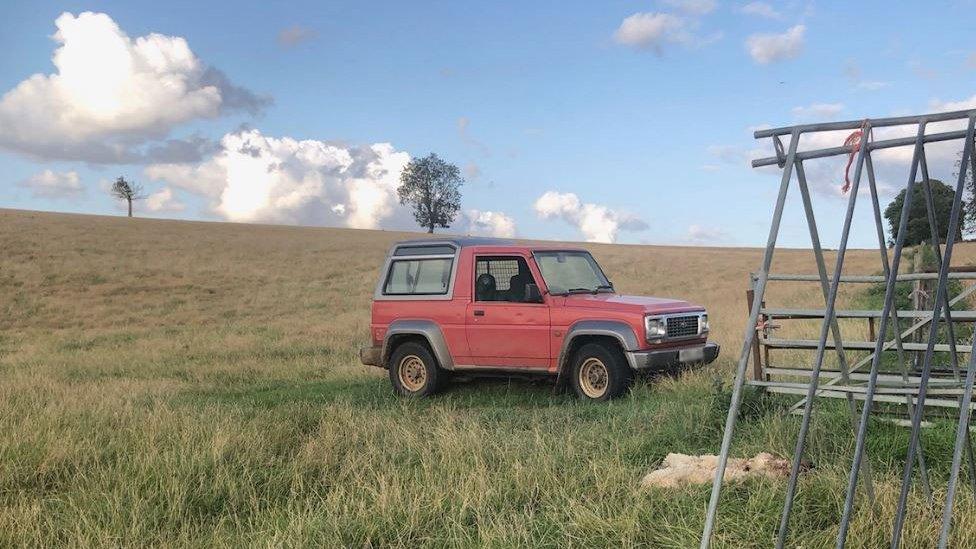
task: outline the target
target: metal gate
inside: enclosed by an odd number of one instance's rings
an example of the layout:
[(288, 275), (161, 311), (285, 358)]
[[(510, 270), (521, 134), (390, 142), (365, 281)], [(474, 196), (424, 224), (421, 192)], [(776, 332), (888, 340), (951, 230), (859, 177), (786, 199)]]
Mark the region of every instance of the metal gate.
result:
[[(963, 195), (967, 172), (976, 173), (976, 158), (973, 151), (976, 110), (924, 115), (802, 125), (755, 131), (755, 139), (772, 139), (776, 156), (752, 161), (753, 167), (777, 166), (783, 170), (762, 265), (754, 278), (753, 299), (733, 385), (733, 390), (700, 546), (707, 549), (715, 527), (725, 469), (742, 399), (743, 386), (752, 383), (805, 395), (794, 410), (802, 416), (777, 537), (777, 548), (785, 545), (801, 464), (817, 396), (826, 393), (846, 399), (856, 438), (836, 547), (845, 545), (859, 484), (863, 484), (869, 505), (874, 503), (874, 493), (870, 468), (865, 456), (866, 438), (875, 401), (904, 402), (911, 430), (890, 545), (898, 548), (916, 464), (926, 493), (931, 493), (918, 438), (926, 405), (948, 401), (960, 410), (940, 534), (939, 547), (946, 547), (951, 525), (953, 501), (964, 451), (974, 466), (969, 427), (975, 369), (971, 346), (958, 346), (947, 288), (954, 241), (960, 227)], [(762, 308), (768, 282), (782, 275), (769, 274), (788, 192), (794, 183), (800, 192), (818, 272), (813, 278), (821, 287), (826, 306), (809, 318), (822, 318), (818, 339), (802, 343), (815, 353), (812, 365), (799, 383), (747, 381), (745, 373), (758, 336), (756, 328), (760, 316), (771, 312)], [(838, 322), (837, 298), (840, 285), (852, 277), (843, 276), (844, 261), (860, 187), (865, 172), (875, 221), (882, 276), (876, 279), (885, 283), (884, 305), (878, 315), (877, 339), (869, 343), (844, 341)], [(912, 275), (899, 274), (914, 186), (921, 185), (939, 271), (930, 276), (935, 284), (932, 308), (918, 319), (898, 311), (894, 305), (896, 283)], [(804, 161), (849, 154), (848, 168), (854, 167), (833, 274), (829, 275), (812, 206)], [(913, 151), (899, 225), (890, 259), (886, 243), (872, 152), (900, 147), (912, 147)], [(935, 213), (925, 145), (940, 142), (961, 142), (961, 161), (948, 228), (940, 230)], [(812, 136), (841, 130), (859, 130), (861, 139), (849, 139), (840, 146), (800, 151), (799, 144)], [(844, 349), (858, 346), (871, 351), (869, 373), (855, 371), (869, 363), (849, 365)], [(903, 370), (901, 377), (880, 373), (883, 354), (894, 346)], [(915, 320), (910, 330), (928, 329), (928, 339), (923, 343), (905, 343), (900, 320)], [(951, 371), (932, 373), (935, 352), (949, 353)], [(927, 133), (927, 125), (954, 121), (965, 129)], [(883, 127), (910, 134), (875, 140), (873, 130)], [(828, 348), (837, 353), (837, 371), (822, 371)], [(909, 372), (905, 349), (919, 353), (919, 372)], [(939, 325), (946, 327), (947, 343), (937, 344)], [(968, 367), (959, 368), (959, 354), (969, 353)], [(946, 234), (944, 250), (940, 247), (940, 234)], [(891, 328), (895, 341), (884, 341)], [(937, 397), (927, 402), (930, 393)]]

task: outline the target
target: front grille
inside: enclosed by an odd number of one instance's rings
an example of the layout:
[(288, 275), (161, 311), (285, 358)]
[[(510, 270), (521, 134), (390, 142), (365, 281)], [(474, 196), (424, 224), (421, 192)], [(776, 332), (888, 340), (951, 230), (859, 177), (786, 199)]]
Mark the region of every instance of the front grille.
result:
[(698, 335), (699, 331), (699, 315), (689, 315), (687, 316), (673, 316), (667, 318), (667, 338), (671, 339), (692, 337)]

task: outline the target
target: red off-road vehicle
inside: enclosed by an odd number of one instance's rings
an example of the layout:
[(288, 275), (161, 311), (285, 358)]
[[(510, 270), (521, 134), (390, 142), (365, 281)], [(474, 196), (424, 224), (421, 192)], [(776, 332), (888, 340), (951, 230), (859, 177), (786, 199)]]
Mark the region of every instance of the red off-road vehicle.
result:
[(709, 326), (705, 308), (681, 300), (619, 295), (589, 252), (583, 249), (519, 244), (491, 239), (458, 238), (441, 240), (404, 241), (393, 246), (387, 258), (372, 302), (371, 346), (361, 349), (362, 363), (387, 368), (395, 391), (406, 396), (426, 396), (436, 391), (450, 372), (496, 372), (552, 374), (558, 382), (568, 381), (580, 397), (603, 401), (625, 393), (637, 371), (666, 369), (689, 363), (709, 363), (719, 355), (719, 345), (707, 342)]

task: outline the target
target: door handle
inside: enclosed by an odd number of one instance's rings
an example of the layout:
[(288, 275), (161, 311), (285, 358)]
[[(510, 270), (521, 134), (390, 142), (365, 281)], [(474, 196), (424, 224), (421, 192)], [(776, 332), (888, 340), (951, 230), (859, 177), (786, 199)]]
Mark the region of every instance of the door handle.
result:
[(485, 312), (484, 310), (474, 310), (473, 313), (474, 316), (484, 316)]

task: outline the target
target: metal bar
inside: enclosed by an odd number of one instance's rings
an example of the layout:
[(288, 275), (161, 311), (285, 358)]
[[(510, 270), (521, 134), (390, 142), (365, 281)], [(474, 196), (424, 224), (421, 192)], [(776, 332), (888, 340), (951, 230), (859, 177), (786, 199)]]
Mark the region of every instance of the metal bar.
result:
[[(820, 280), (818, 275), (796, 274), (770, 274), (768, 278), (771, 281), (817, 282)], [(848, 283), (869, 283), (886, 282), (886, 277), (878, 275), (845, 275), (841, 277), (841, 282)], [(938, 277), (938, 273), (904, 273), (897, 276), (897, 282), (924, 280), (936, 280)], [(976, 272), (950, 272), (948, 278), (962, 280), (972, 280), (976, 279)]]
[[(772, 348), (783, 349), (813, 349), (817, 348), (818, 340), (810, 339), (791, 339), (767, 338), (761, 340), (762, 344)], [(849, 341), (844, 343), (844, 347), (849, 350), (861, 350), (868, 351), (875, 348), (875, 341)], [(903, 342), (903, 349), (911, 351), (923, 351), (927, 350), (928, 343), (923, 343)], [(935, 344), (935, 352), (951, 353), (952, 349), (948, 344)], [(956, 347), (958, 351), (967, 354), (972, 352), (972, 345), (961, 345)], [(828, 343), (826, 348), (833, 349), (835, 345)], [(894, 340), (888, 343), (895, 344)]]
[[(967, 119), (976, 115), (976, 110), (961, 110), (941, 113), (868, 119), (872, 128), (939, 122), (958, 119)], [(779, 135), (791, 134), (795, 132), (802, 133), (822, 131), (853, 130), (861, 128), (864, 119), (835, 122), (808, 124), (786, 127), (756, 130), (753, 135), (757, 139)]]
[[(753, 366), (753, 379), (758, 380), (763, 379), (763, 366), (761, 362), (760, 351), (760, 345), (757, 337), (754, 337), (752, 344)], [(749, 289), (746, 292), (747, 307), (751, 307), (754, 301), (755, 290), (754, 286)], [(751, 310), (749, 312), (751, 316)]]
[[(958, 409), (959, 405), (959, 399), (940, 399), (932, 398), (925, 401), (925, 406), (952, 409)], [(903, 404), (906, 398), (901, 395), (878, 395), (876, 394), (872, 396), (872, 402), (884, 402), (896, 404)], [(770, 387), (765, 390), (775, 393), (799, 395), (806, 394), (807, 390), (805, 386), (800, 389)], [(831, 398), (846, 398), (847, 393), (825, 389), (821, 389), (819, 396)], [(867, 394), (854, 393), (854, 398), (860, 401), (866, 401)], [(972, 404), (971, 408), (975, 406), (976, 404)]]
[[(909, 376), (907, 381), (903, 374), (887, 374), (879, 373), (878, 379), (879, 383), (899, 383), (903, 386), (917, 386), (920, 382), (920, 376)], [(772, 367), (766, 369), (766, 372), (773, 375), (777, 375), (797, 377), (809, 377), (812, 370), (804, 368), (786, 368)], [(963, 382), (944, 378), (935, 378), (930, 380), (930, 384), (962, 387)], [(832, 370), (821, 369), (821, 378), (836, 379), (840, 379), (841, 373), (839, 370)], [(854, 372), (849, 372), (849, 379), (855, 381), (867, 381), (870, 374)], [(827, 386), (823, 384), (822, 388)]]
[[(791, 470), (787, 486), (787, 491), (776, 544), (777, 549), (784, 547), (788, 533), (789, 518), (793, 505), (803, 453), (810, 424), (815, 395), (819, 380), (819, 372), (823, 363), (828, 333), (836, 320), (833, 316), (848, 243), (867, 147), (862, 147), (858, 154), (844, 222), (837, 254), (833, 278), (826, 302), (826, 313), (821, 329), (814, 365), (814, 371), (810, 381), (809, 389), (791, 466)], [(861, 139), (864, 144), (869, 142), (871, 131), (869, 125)], [(800, 172), (800, 162), (797, 160), (798, 176)], [(822, 279), (827, 279), (824, 271)], [(823, 253), (820, 249), (814, 253)]]
[[(922, 153), (921, 164), (927, 213), (933, 249), (938, 263), (941, 267), (943, 259), (939, 239), (940, 232), (934, 208), (934, 201), (931, 188), (931, 181), (928, 170), (926, 154)], [(959, 364), (954, 326), (954, 318), (955, 314), (951, 312), (951, 305), (948, 300), (948, 289), (943, 295), (945, 302), (943, 306), (946, 324), (947, 337), (950, 347), (950, 362), (954, 376), (958, 380), (960, 376)], [(966, 430), (964, 443), (966, 448), (968, 461), (971, 472), (976, 466), (976, 456), (974, 456), (969, 432)], [(946, 241), (955, 240), (955, 234), (947, 232)], [(976, 479), (972, 475), (970, 479), (974, 492), (976, 492)], [(966, 171), (963, 166), (962, 172)], [(921, 456), (922, 452), (917, 453)]]
[[(829, 311), (825, 310), (824, 322), (829, 324), (838, 358), (838, 363), (842, 374), (841, 378), (845, 383), (849, 382), (848, 374), (849, 369), (839, 325), (831, 301), (831, 286), (828, 282), (828, 276), (817, 225), (806, 177), (805, 170), (801, 161), (797, 161), (796, 166), (798, 186), (803, 204), (820, 281), (821, 290)], [(873, 505), (875, 500), (874, 485), (869, 461), (864, 461), (863, 479), (869, 500)], [(856, 422), (858, 413), (857, 404), (850, 394), (847, 400), (852, 423), (852, 430), (857, 428)], [(838, 269), (836, 275), (841, 273), (840, 266), (843, 260), (842, 252), (838, 252)], [(855, 197), (852, 193), (848, 229), (853, 210)], [(834, 285), (834, 301), (839, 283)], [(855, 173), (855, 189), (857, 185), (858, 173)], [(822, 355), (818, 365), (822, 367)], [(846, 238), (843, 243), (846, 249)], [(813, 378), (818, 381), (817, 374)]]
[[(976, 376), (976, 353), (970, 356), (964, 389), (964, 393), (960, 403), (960, 414), (957, 427), (950, 477), (947, 486), (946, 502), (943, 510), (942, 523), (940, 533), (939, 548), (943, 549), (947, 547), (951, 528), (954, 499), (962, 456), (962, 444), (967, 446), (968, 459), (970, 467), (970, 481), (973, 485), (976, 494), (976, 462), (973, 455), (969, 427), (971, 415), (969, 409), (971, 404), (974, 380)], [(965, 183), (967, 169), (972, 169), (972, 175), (976, 178), (976, 155), (973, 151), (973, 144), (967, 139), (963, 152), (964, 157), (960, 163), (959, 183), (957, 187)], [(972, 166), (966, 166), (966, 148), (970, 149), (969, 159)]]
[[(872, 363), (869, 382), (855, 444), (855, 450), (845, 497), (845, 502), (836, 542), (837, 549), (843, 549), (850, 523), (860, 468), (866, 445), (866, 437), (877, 378), (883, 344), (883, 336), (877, 340)], [(926, 122), (919, 123), (916, 142), (907, 185), (903, 209), (901, 213), (895, 248), (886, 283), (885, 300), (879, 330), (879, 334), (886, 334), (895, 293), (895, 285), (904, 243), (912, 194), (912, 189), (917, 172), (919, 153), (923, 145), (922, 141)]]
[(953, 454), (953, 459), (947, 489), (946, 501), (943, 512), (940, 536), (939, 547), (943, 549), (948, 546), (948, 539), (951, 527), (953, 506), (956, 487), (958, 481), (960, 465), (962, 456), (962, 447), (969, 434), (970, 412), (974, 380), (976, 376), (976, 355), (971, 355), (966, 376), (964, 391), (960, 404), (960, 414), (956, 434), (956, 439)]
[[(764, 308), (760, 312), (766, 316), (776, 319), (784, 320), (797, 319), (818, 319), (824, 317), (825, 309), (819, 309)], [(837, 319), (867, 319), (871, 320), (881, 318), (882, 310), (839, 310), (834, 312)], [(913, 310), (901, 310), (891, 312), (901, 319), (931, 319), (931, 311), (923, 310), (919, 311)], [(976, 311), (953, 311), (953, 321), (976, 321)]]
[[(930, 238), (937, 263), (941, 268), (943, 260), (939, 236), (940, 232), (934, 210), (934, 202), (932, 194), (926, 156), (923, 152), (920, 162), (923, 180), (923, 195), (925, 199), (927, 214), (930, 230)], [(956, 351), (956, 342), (949, 302), (948, 291), (942, 293), (944, 301), (942, 305), (950, 348), (952, 369), (955, 377), (959, 379), (958, 357)], [(954, 235), (946, 234), (946, 241), (954, 239)]]
[[(929, 323), (931, 319), (925, 319), (914, 324), (904, 331), (900, 332), (900, 337), (885, 343), (881, 351), (886, 351), (890, 350), (892, 346), (901, 345), (901, 340)], [(852, 373), (864, 366), (872, 363), (874, 355), (873, 351), (853, 365), (850, 369)], [(967, 298), (976, 291), (976, 285), (971, 285), (949, 302), (953, 304)], [(804, 405), (806, 399), (802, 399), (790, 407), (791, 411), (795, 410)], [(903, 367), (903, 377), (906, 373), (905, 368), (906, 363), (903, 354), (903, 349), (900, 358), (900, 363)], [(824, 385), (831, 385), (834, 381), (830, 380)], [(764, 349), (768, 351), (768, 347), (764, 345)], [(846, 344), (850, 349), (850, 344)]]
[[(803, 151), (797, 153), (797, 160), (806, 160), (851, 154), (852, 146), (840, 146), (836, 147)], [(914, 142), (916, 138), (908, 137), (875, 141), (867, 147), (871, 151), (908, 146)], [(927, 135), (923, 137), (923, 143), (934, 143), (961, 139), (965, 137), (965, 131), (960, 130)], [(778, 165), (778, 157), (766, 157), (752, 160), (751, 164), (754, 168), (774, 165)]]
[(749, 319), (746, 325), (743, 344), (733, 384), (733, 390), (717, 464), (700, 545), (700, 549), (705, 549), (709, 547), (714, 527), (720, 493), (734, 429), (741, 404), (742, 393), (752, 340), (756, 335), (755, 328), (761, 306), (775, 249), (786, 198), (789, 187), (799, 139), (799, 131), (793, 133), (785, 166), (783, 172), (763, 260), (762, 269), (757, 280), (755, 296)]
[[(771, 381), (758, 381), (750, 380), (747, 385), (759, 387), (771, 387), (801, 389), (807, 389), (810, 384), (799, 382)], [(879, 386), (875, 388), (875, 395), (887, 394), (892, 395), (905, 395), (912, 396), (917, 395), (921, 386), (909, 387), (901, 387)], [(964, 393), (964, 387), (942, 387), (928, 390), (932, 395), (948, 396), (962, 396)], [(867, 386), (849, 385), (831, 385), (830, 391), (865, 394), (868, 390)]]
[[(908, 494), (914, 462), (914, 456), (917, 449), (920, 427), (920, 414), (917, 414), (913, 421), (899, 499), (895, 517), (891, 547), (895, 549), (899, 546), (904, 522)], [(954, 239), (949, 238), (947, 242), (936, 290), (937, 295), (933, 308), (933, 318), (939, 317), (943, 302), (943, 297), (946, 291), (948, 270), (951, 261)], [(919, 408), (924, 406), (927, 390), (927, 382), (930, 375), (933, 352), (938, 324), (934, 321), (930, 324), (929, 339), (929, 347), (926, 351), (923, 359), (922, 382), (918, 396)], [(962, 171), (957, 183), (949, 224), (948, 235), (957, 234), (965, 179)], [(966, 164), (971, 153), (976, 113), (969, 120), (962, 162)]]

